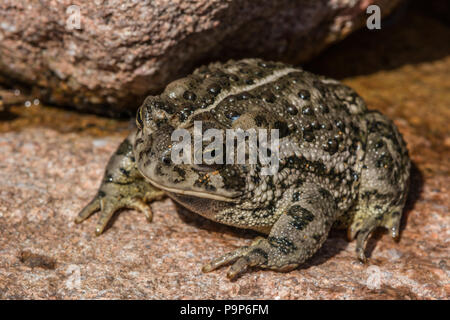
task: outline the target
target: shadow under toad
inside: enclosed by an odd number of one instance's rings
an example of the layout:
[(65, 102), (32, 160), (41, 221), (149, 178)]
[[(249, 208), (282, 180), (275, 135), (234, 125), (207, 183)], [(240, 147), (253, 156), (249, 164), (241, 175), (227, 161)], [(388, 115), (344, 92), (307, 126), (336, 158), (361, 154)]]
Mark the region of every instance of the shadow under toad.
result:
[[(406, 227), (408, 218), (416, 203), (420, 198), (423, 191), (424, 180), (423, 175), (418, 168), (416, 164), (412, 161), (411, 165), (410, 176), (410, 189), (407, 198), (401, 221), (399, 236), (397, 240), (393, 240), (388, 232), (385, 228), (378, 228), (372, 233), (367, 242), (365, 250), (365, 255), (369, 260), (375, 248), (380, 239), (385, 235), (389, 237), (388, 241), (393, 241), (400, 242), (403, 232)], [(332, 230), (327, 240), (319, 251), (308, 261), (299, 267), (299, 269), (306, 269), (312, 266), (320, 265), (347, 248), (348, 244), (346, 240), (346, 231), (342, 230)], [(355, 261), (356, 259), (356, 252), (355, 254)]]
[(198, 214), (194, 213), (180, 205), (175, 202), (176, 211), (182, 221), (187, 224), (197, 228), (205, 230), (209, 232), (214, 233), (226, 234), (231, 236), (236, 237), (247, 239), (253, 239), (258, 236), (262, 234), (252, 230), (242, 229), (222, 224), (205, 218)]
[(4, 111), (0, 111), (0, 122), (6, 121), (10, 121), (14, 120), (18, 118), (18, 115), (17, 115), (13, 113), (8, 110), (2, 110)]

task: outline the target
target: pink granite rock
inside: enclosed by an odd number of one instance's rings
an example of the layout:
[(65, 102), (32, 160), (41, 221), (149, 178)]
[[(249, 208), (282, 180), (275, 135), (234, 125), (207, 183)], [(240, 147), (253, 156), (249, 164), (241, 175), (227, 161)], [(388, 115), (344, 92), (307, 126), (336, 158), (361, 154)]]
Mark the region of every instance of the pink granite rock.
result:
[[(100, 0), (93, 1), (47, 0), (30, 2), (26, 0), (5, 0), (0, 2), (0, 81), (15, 86), (20, 84), (33, 89), (33, 95), (43, 101), (103, 113), (114, 113), (126, 110), (135, 110), (146, 95), (159, 91), (169, 82), (189, 72), (201, 62), (232, 57), (262, 57), (290, 62), (302, 61), (314, 55), (327, 45), (341, 39), (365, 23), (367, 5), (374, 4), (380, 5), (382, 15), (387, 15), (401, 0), (311, 0), (252, 1), (248, 0), (218, 1), (186, 1), (160, 0), (156, 1)], [(80, 14), (78, 28), (77, 9)]]

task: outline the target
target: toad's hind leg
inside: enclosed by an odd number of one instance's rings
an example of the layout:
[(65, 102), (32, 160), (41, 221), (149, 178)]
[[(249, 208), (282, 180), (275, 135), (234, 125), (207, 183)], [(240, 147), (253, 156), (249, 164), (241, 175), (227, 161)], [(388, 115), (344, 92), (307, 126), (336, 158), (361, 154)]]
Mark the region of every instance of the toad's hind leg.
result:
[(123, 208), (130, 208), (140, 211), (144, 213), (149, 222), (152, 218), (152, 212), (147, 202), (161, 198), (164, 193), (147, 182), (139, 172), (136, 165), (132, 146), (133, 144), (134, 132), (121, 143), (121, 144), (109, 161), (100, 187), (96, 195), (91, 201), (79, 214), (74, 221), (79, 224), (96, 211), (100, 211), (100, 217), (96, 227), (95, 233), (99, 235), (103, 232), (109, 221), (115, 212)]
[(267, 238), (258, 237), (250, 246), (245, 246), (216, 259), (203, 267), (203, 272), (209, 272), (227, 264), (233, 263), (226, 276), (232, 279), (245, 271), (250, 267), (257, 267), (270, 269), (278, 271), (290, 271), (313, 255), (322, 245), (326, 239), (338, 212), (335, 201), (330, 192), (312, 183), (305, 183), (298, 190), (299, 197), (295, 196), (283, 209), (283, 213), (273, 226)]
[(357, 202), (350, 215), (351, 219), (348, 231), (349, 239), (357, 238), (356, 253), (361, 262), (366, 260), (364, 252), (367, 239), (374, 229), (380, 226), (387, 228), (390, 232), (393, 238), (397, 238), (399, 234), (399, 226), (408, 191), (410, 168), (410, 162), (405, 144), (399, 132), (392, 122), (377, 112), (370, 112), (366, 115), (368, 134), (364, 164), (361, 173), (361, 178)]

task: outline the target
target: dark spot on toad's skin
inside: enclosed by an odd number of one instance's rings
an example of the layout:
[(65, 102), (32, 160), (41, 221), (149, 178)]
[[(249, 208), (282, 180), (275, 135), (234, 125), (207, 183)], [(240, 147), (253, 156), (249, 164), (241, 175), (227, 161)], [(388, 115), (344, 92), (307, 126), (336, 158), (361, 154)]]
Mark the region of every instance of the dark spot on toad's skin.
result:
[[(137, 139), (136, 139), (135, 144), (137, 147), (140, 143), (141, 145), (144, 141), (144, 139), (140, 138), (139, 138)], [(117, 153), (120, 154), (125, 154), (123, 153)]]
[(138, 160), (141, 161), (144, 157), (146, 153), (146, 150), (141, 150), (138, 155)]
[(228, 103), (234, 103), (236, 100), (236, 96), (232, 95), (230, 95), (227, 99)]
[(168, 113), (168, 114), (172, 114), (175, 112), (175, 108), (171, 103), (159, 101), (155, 101), (153, 105), (156, 108), (164, 111)]
[(313, 81), (313, 85), (321, 94), (321, 95), (326, 97), (329, 91), (328, 87), (321, 81), (319, 80), (315, 80)]
[(213, 97), (209, 97), (205, 99), (205, 102), (209, 105), (213, 104), (215, 100), (215, 98)]
[(289, 135), (290, 133), (290, 131), (288, 127), (286, 122), (282, 121), (276, 121), (274, 125), (275, 129), (278, 129), (279, 131), (279, 137), (280, 139), (285, 137)]
[(252, 95), (250, 93), (246, 92), (243, 92), (237, 95), (237, 97), (238, 100), (246, 100), (252, 98)]
[(222, 78), (219, 80), (219, 84), (223, 87), (228, 88), (230, 85), (230, 83), (228, 79)]
[(345, 129), (345, 125), (344, 122), (340, 120), (336, 120), (335, 123), (336, 127), (340, 129), (342, 131), (346, 130)]
[(255, 120), (256, 125), (259, 127), (265, 126), (267, 125), (267, 121), (265, 117), (261, 115), (257, 115), (254, 120)]
[(330, 111), (328, 106), (323, 104), (320, 104), (318, 108), (319, 108), (319, 111), (323, 113), (324, 114), (330, 113), (328, 112)]
[(197, 107), (201, 109), (204, 109), (208, 107), (209, 106), (208, 102), (207, 104), (204, 98), (203, 100), (199, 101), (197, 101)]
[(290, 207), (287, 213), (291, 218), (292, 219), (290, 223), (294, 228), (300, 231), (304, 229), (308, 224), (314, 220), (314, 215), (308, 210), (298, 205), (293, 205), (295, 206)]
[(235, 190), (240, 190), (244, 187), (245, 183), (245, 178), (239, 174), (239, 173), (238, 169), (230, 166), (226, 166), (224, 167), (223, 167), (219, 170), (220, 174), (224, 181), (224, 185), (228, 188), (226, 189)]
[(285, 86), (280, 84), (276, 84), (274, 87), (274, 88), (276, 91), (280, 91), (284, 89), (285, 87)]
[(162, 157), (161, 160), (164, 165), (168, 166), (172, 164), (172, 163), (171, 159), (169, 155), (166, 155)]
[(262, 97), (264, 100), (265, 101), (269, 103), (274, 103), (276, 100), (276, 98), (274, 94), (270, 92), (267, 92), (263, 94)]
[(302, 114), (310, 116), (313, 116), (314, 114), (313, 108), (311, 106), (307, 105), (307, 106), (302, 107)]
[(103, 198), (106, 194), (104, 191), (100, 190), (99, 190), (97, 194), (99, 198)]
[(183, 111), (181, 111), (179, 115), (179, 119), (182, 123), (183, 122), (189, 117), (189, 114)]
[(131, 176), (130, 175), (130, 171), (129, 171), (124, 168), (120, 168), (120, 172), (127, 177)]
[(330, 138), (326, 143), (326, 144), (323, 149), (332, 155), (336, 153), (338, 150), (339, 146), (339, 142), (338, 140), (334, 138)]
[(344, 112), (345, 114), (350, 115), (351, 115), (351, 113), (347, 105), (343, 104), (338, 104), (336, 107), (336, 109), (338, 109)]
[(252, 176), (251, 178), (253, 183), (256, 184), (258, 184), (261, 180), (259, 176)]
[(375, 145), (375, 148), (379, 149), (384, 146), (384, 143), (381, 139), (377, 141)]
[(317, 130), (321, 129), (321, 126), (319, 122), (315, 121), (312, 121), (310, 125), (312, 129)]
[(376, 167), (379, 168), (387, 168), (391, 165), (393, 160), (390, 155), (386, 154), (384, 154), (377, 159), (376, 163)]
[[(300, 158), (295, 156), (291, 156), (286, 158), (286, 162), (284, 167), (306, 171), (314, 172), (316, 176), (324, 177), (325, 176), (333, 176), (332, 169), (328, 172), (325, 165), (321, 160), (315, 161), (311, 161), (307, 160), (303, 157)], [(341, 179), (341, 176), (336, 176), (337, 179)], [(301, 181), (303, 180), (298, 180)]]
[(304, 100), (309, 100), (310, 98), (310, 92), (307, 90), (303, 89), (298, 92), (298, 97), (299, 97)]
[(184, 92), (183, 97), (185, 99), (191, 101), (195, 101), (197, 96), (196, 95), (196, 94), (192, 92), (187, 90), (187, 91)]
[(193, 111), (192, 107), (188, 106), (186, 107), (185, 107), (180, 111), (179, 116), (180, 121), (183, 122), (187, 120), (189, 116), (193, 113)]
[(254, 255), (255, 254), (260, 256), (263, 257), (264, 261), (264, 263), (267, 262), (268, 258), (268, 254), (262, 249), (258, 248), (254, 249), (250, 252), (250, 253)]
[(333, 197), (329, 191), (323, 188), (319, 188), (319, 192), (324, 199), (332, 199)]
[(308, 129), (305, 129), (303, 132), (303, 139), (308, 142), (313, 142), (315, 140), (315, 136), (312, 130)]
[(214, 85), (210, 85), (207, 90), (208, 90), (208, 92), (215, 96), (219, 94), (221, 92), (221, 88), (219, 85), (215, 84), (212, 84)]
[(296, 115), (298, 112), (297, 108), (291, 104), (287, 103), (286, 104), (286, 109), (288, 113), (292, 115)]
[[(132, 151), (133, 149), (132, 145), (126, 141), (124, 141), (119, 147), (116, 152), (117, 154), (122, 155), (126, 154)], [(138, 138), (137, 140), (139, 140)]]
[(292, 241), (285, 237), (274, 237), (268, 236), (267, 240), (270, 245), (281, 253), (285, 255), (289, 254), (297, 250), (297, 248)]
[(368, 128), (369, 133), (373, 133), (380, 132), (389, 131), (389, 129), (388, 125), (382, 122), (378, 121), (373, 121), (369, 123)]

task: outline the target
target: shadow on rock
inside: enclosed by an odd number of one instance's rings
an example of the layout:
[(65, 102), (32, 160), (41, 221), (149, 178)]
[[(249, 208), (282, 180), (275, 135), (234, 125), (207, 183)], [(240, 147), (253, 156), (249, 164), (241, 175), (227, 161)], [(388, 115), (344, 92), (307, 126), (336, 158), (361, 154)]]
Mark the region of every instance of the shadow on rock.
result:
[(412, 5), (407, 8), (398, 8), (396, 13), (381, 22), (381, 30), (369, 30), (365, 28), (352, 34), (346, 39), (329, 48), (304, 66), (306, 70), (338, 79), (370, 74), (383, 70), (391, 70), (406, 65), (411, 65), (438, 60), (450, 54), (450, 42), (443, 39), (450, 39), (450, 27), (433, 17), (425, 14), (416, 6)]
[(15, 114), (7, 110), (3, 110), (5, 111), (0, 111), (0, 122), (6, 121), (10, 121), (14, 120), (18, 118), (18, 115)]
[(261, 236), (261, 234), (255, 231), (246, 229), (241, 229), (234, 227), (218, 223), (203, 217), (193, 212), (174, 202), (176, 207), (176, 211), (183, 222), (194, 227), (205, 230), (212, 233), (222, 233), (227, 234), (234, 237), (238, 237), (246, 239), (253, 239), (258, 236)]
[(416, 164), (413, 162), (411, 163), (410, 180), (410, 188), (404, 210), (400, 227), (400, 232), (399, 241), (401, 240), (402, 232), (405, 229), (409, 215), (413, 209), (415, 205), (415, 203), (419, 200), (421, 196), (423, 191), (424, 181), (423, 175), (418, 168)]

